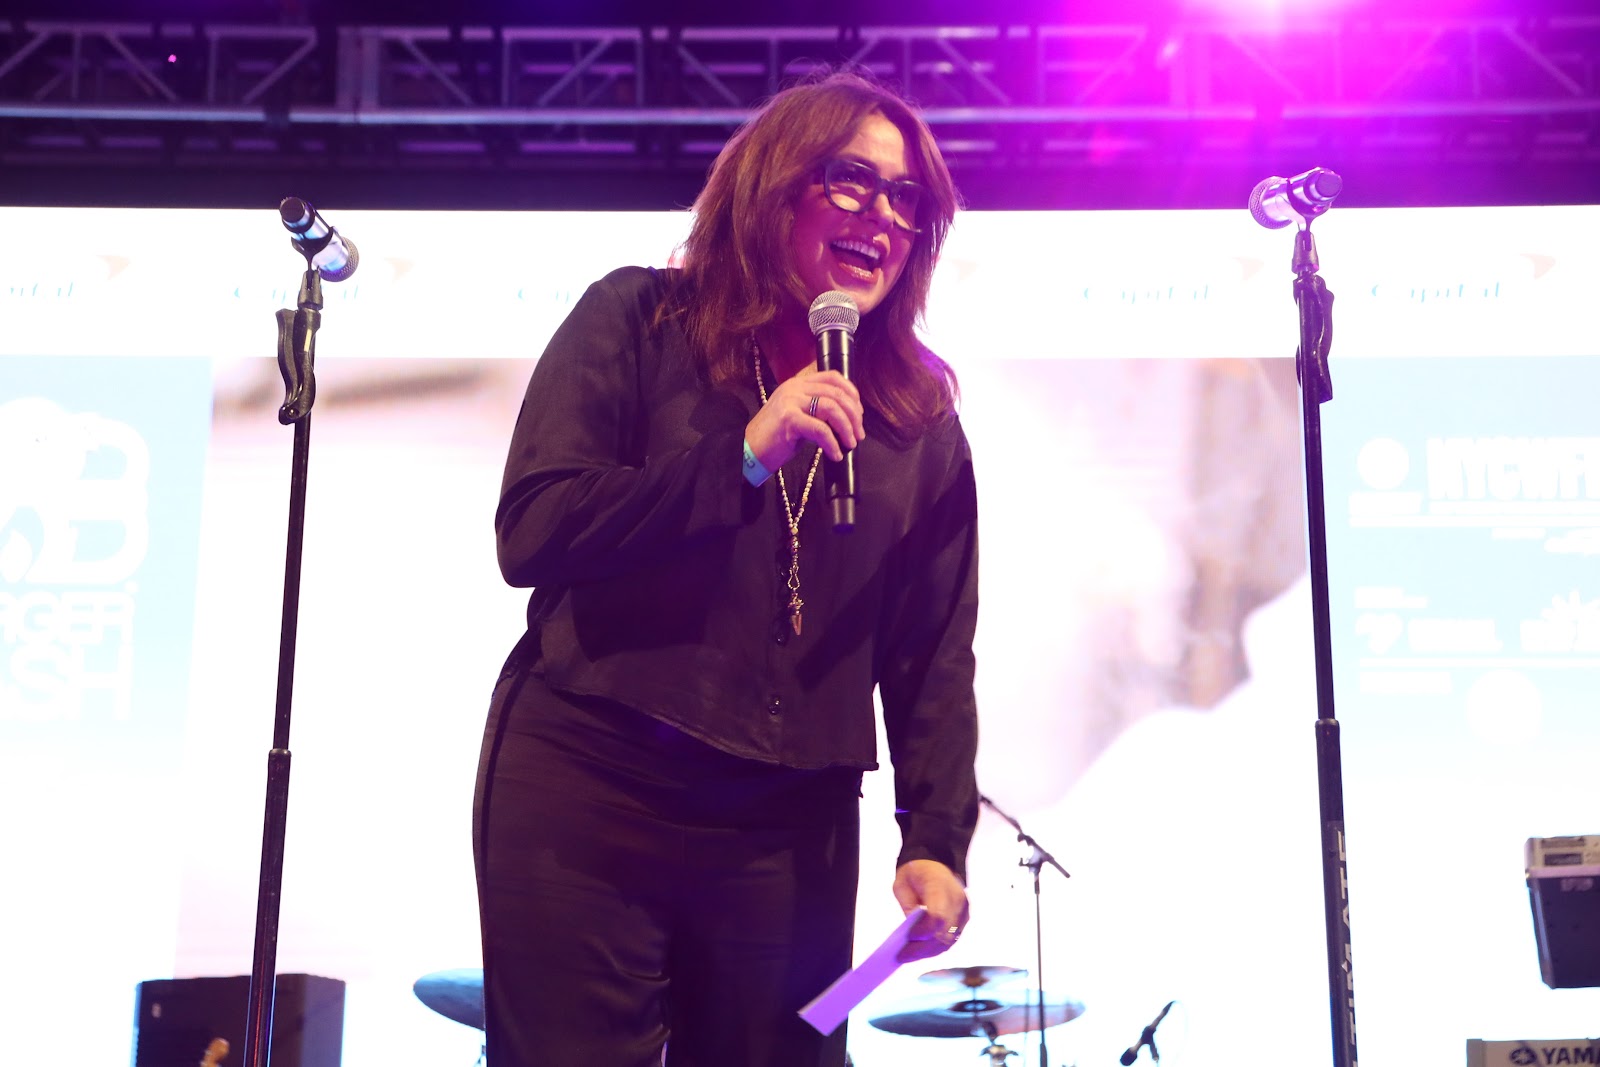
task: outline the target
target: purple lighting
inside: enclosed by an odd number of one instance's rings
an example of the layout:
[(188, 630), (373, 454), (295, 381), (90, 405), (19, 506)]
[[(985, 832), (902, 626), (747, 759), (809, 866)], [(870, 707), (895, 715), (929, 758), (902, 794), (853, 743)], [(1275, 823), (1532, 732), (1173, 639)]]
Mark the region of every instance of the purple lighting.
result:
[(1187, 0), (1187, 5), (1190, 9), (1248, 19), (1253, 16), (1277, 23), (1283, 21), (1286, 16), (1299, 16), (1325, 14), (1360, 6), (1359, 0)]

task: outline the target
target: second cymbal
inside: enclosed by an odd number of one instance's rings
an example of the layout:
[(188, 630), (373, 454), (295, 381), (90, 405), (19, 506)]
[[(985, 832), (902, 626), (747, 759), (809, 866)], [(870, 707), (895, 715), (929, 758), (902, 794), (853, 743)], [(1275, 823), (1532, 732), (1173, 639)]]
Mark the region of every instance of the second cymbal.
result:
[(484, 1012), (484, 981), (482, 968), (465, 968), (440, 971), (428, 974), (415, 981), (413, 988), (416, 996), (428, 1007), (452, 1020), (480, 1030), (485, 1029)]
[(1083, 1003), (1068, 1001), (1042, 1004), (1042, 1028), (1041, 1023), (1041, 1005), (1034, 1003), (1014, 1004), (984, 1018), (984, 1024), (992, 1026), (994, 1035), (1017, 1034), (1055, 1026), (1072, 1020), (1083, 1014), (1085, 1009)]

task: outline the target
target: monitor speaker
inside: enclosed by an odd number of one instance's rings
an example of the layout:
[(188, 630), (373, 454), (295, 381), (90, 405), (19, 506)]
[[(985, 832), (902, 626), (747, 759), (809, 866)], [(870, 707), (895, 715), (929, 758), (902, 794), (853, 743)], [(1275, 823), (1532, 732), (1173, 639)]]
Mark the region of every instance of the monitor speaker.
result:
[(1542, 979), (1551, 988), (1600, 987), (1600, 835), (1584, 837), (1529, 839), (1527, 851), (1527, 881)]
[[(249, 977), (240, 976), (152, 980), (138, 984), (134, 1045), (134, 1067), (199, 1067), (215, 1038), (227, 1040), (234, 1062), (242, 1062), (248, 1013)], [(302, 974), (283, 974), (276, 977), (270, 1057), (273, 1067), (339, 1067), (342, 1052), (345, 983), (341, 980)]]

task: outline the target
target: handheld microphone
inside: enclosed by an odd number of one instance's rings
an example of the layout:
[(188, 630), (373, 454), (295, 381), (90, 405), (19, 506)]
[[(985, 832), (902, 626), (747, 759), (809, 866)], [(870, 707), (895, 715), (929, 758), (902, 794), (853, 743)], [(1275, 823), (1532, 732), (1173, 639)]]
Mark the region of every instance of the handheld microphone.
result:
[(1157, 1028), (1174, 1005), (1176, 1001), (1169, 1001), (1154, 1020), (1143, 1031), (1138, 1042), (1123, 1053), (1120, 1058), (1120, 1063), (1125, 1067), (1131, 1067), (1137, 1057), (1140, 1050), (1147, 1045), (1151, 1048), (1153, 1056), (1155, 1053), (1154, 1035)]
[[(811, 304), (808, 316), (809, 326), (817, 340), (818, 352), (817, 366), (820, 371), (836, 370), (848, 380), (850, 376), (850, 361), (854, 334), (859, 324), (860, 315), (854, 299), (847, 293), (831, 289), (819, 295)], [(828, 460), (825, 464), (825, 478), (835, 533), (848, 533), (854, 530), (856, 494), (852, 451), (846, 451), (841, 461)]]
[(325, 221), (310, 203), (297, 197), (285, 197), (280, 204), (280, 215), (285, 227), (291, 234), (291, 244), (297, 251), (306, 256), (310, 265), (320, 270), (322, 279), (329, 282), (343, 281), (354, 273), (360, 260), (355, 243), (343, 237)]
[(1342, 190), (1342, 178), (1333, 171), (1318, 167), (1291, 178), (1270, 177), (1258, 184), (1250, 194), (1248, 208), (1252, 217), (1261, 225), (1270, 229), (1277, 229), (1302, 219), (1307, 222), (1327, 211)]

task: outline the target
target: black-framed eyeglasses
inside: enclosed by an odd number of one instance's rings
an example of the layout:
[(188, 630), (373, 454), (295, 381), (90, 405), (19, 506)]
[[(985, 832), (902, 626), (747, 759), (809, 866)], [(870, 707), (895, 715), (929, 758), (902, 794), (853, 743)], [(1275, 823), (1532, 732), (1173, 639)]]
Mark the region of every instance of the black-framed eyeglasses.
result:
[(827, 198), (834, 206), (851, 213), (866, 213), (881, 195), (885, 195), (896, 226), (913, 233), (920, 233), (924, 225), (923, 215), (932, 203), (931, 195), (925, 186), (910, 180), (891, 180), (884, 178), (868, 165), (851, 160), (831, 159), (823, 165), (823, 184)]

